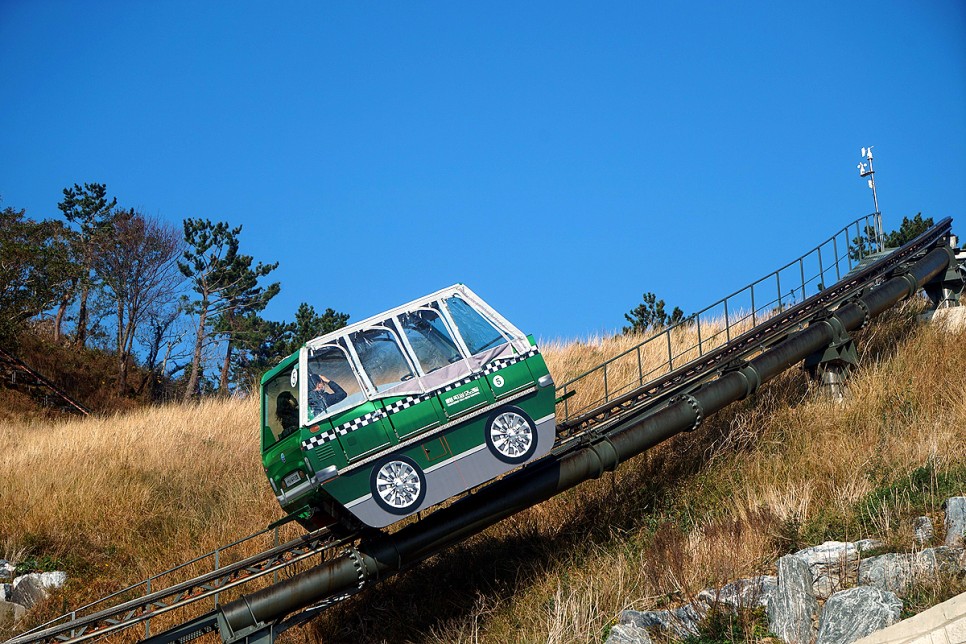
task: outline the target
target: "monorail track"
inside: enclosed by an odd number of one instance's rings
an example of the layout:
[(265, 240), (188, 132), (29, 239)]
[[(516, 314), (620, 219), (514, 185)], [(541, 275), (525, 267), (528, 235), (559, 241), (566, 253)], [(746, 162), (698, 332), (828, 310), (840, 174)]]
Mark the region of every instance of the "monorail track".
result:
[[(298, 563), (321, 555), (324, 560), (312, 568), (226, 604), (158, 635), (145, 634), (145, 643), (184, 642), (217, 630), (224, 642), (272, 641), (279, 632), (303, 622), (389, 575), (409, 567), (515, 513), (616, 468), (618, 464), (680, 432), (693, 430), (710, 414), (753, 393), (761, 384), (868, 322), (873, 317), (948, 273), (957, 261), (947, 246), (952, 222), (947, 218), (898, 250), (847, 274), (833, 285), (808, 298), (803, 267), (801, 301), (790, 306), (779, 305), (754, 326), (706, 352), (698, 345), (698, 357), (674, 369), (671, 351), (667, 372), (640, 385), (606, 398), (592, 408), (564, 417), (557, 446), (549, 455), (391, 534), (354, 535), (338, 539), (323, 531), (295, 539), (238, 562), (172, 585), (102, 609), (98, 607), (141, 587), (141, 583), (10, 640), (6, 644), (32, 644), (36, 642), (79, 642), (114, 633)], [(578, 378), (559, 387), (573, 387)]]
[[(706, 381), (731, 364), (748, 358), (778, 344), (794, 332), (803, 329), (808, 322), (849, 300), (880, 280), (891, 271), (935, 243), (937, 237), (924, 235), (879, 261), (851, 273), (837, 283), (798, 304), (782, 310), (755, 327), (663, 376), (657, 378), (626, 394), (605, 402), (591, 410), (559, 424), (559, 432), (566, 443), (570, 437), (578, 438), (589, 431), (606, 432), (607, 428), (637, 416), (660, 403)], [(667, 330), (665, 334), (672, 334), (675, 327), (688, 325), (684, 322)], [(580, 376), (569, 383), (579, 383)]]
[[(268, 549), (234, 563), (219, 567), (207, 573), (151, 591), (150, 584), (141, 583), (124, 589), (15, 638), (7, 642), (81, 642), (109, 635), (115, 632), (135, 626), (174, 610), (182, 608), (269, 575), (277, 573), (295, 564), (351, 543), (356, 539), (357, 534), (336, 539), (326, 530), (319, 530)], [(100, 609), (99, 605), (125, 596), (147, 585), (147, 594)], [(171, 573), (214, 555), (214, 551), (166, 572)], [(245, 542), (269, 532), (265, 530), (230, 544), (222, 549)]]

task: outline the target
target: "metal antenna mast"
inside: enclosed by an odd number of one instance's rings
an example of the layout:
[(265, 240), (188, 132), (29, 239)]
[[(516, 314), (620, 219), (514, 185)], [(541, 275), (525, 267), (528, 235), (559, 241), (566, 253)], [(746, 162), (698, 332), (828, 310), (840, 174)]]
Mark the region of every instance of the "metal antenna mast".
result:
[(884, 235), (882, 227), (881, 214), (878, 205), (874, 174), (872, 146), (861, 148), (861, 157), (869, 161), (866, 163), (860, 162), (857, 166), (862, 178), (868, 177), (868, 185), (872, 191), (874, 203), (875, 227), (876, 242), (880, 252), (884, 247)]

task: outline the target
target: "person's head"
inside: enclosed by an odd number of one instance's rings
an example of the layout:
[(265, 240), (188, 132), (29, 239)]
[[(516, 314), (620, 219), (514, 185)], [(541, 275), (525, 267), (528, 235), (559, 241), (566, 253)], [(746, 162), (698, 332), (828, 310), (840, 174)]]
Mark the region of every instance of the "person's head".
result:
[(297, 426), (298, 422), (298, 403), (295, 397), (289, 391), (284, 391), (279, 393), (276, 399), (276, 417), (282, 425), (283, 429), (288, 429)]

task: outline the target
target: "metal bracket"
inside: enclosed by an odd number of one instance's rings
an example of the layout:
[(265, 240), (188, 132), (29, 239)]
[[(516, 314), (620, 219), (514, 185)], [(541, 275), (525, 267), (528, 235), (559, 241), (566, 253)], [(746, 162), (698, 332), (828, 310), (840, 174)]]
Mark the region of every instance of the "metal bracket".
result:
[(934, 309), (959, 306), (962, 302), (961, 298), (966, 284), (966, 268), (959, 264), (955, 252), (948, 244), (947, 245), (943, 247), (949, 255), (949, 262), (945, 272), (937, 276), (924, 285), (924, 290), (931, 301)]
[[(828, 346), (824, 349), (816, 352), (807, 357), (804, 362), (804, 366), (814, 378), (820, 366), (831, 364), (840, 367), (850, 367), (859, 363), (854, 342), (840, 320), (833, 315), (819, 319), (813, 320), (812, 324), (825, 323), (832, 329), (833, 337)], [(869, 312), (867, 306), (864, 310), (868, 319)]]
[(869, 307), (862, 298), (863, 290), (858, 293), (843, 303), (844, 304), (851, 304), (860, 309), (863, 313), (863, 319), (858, 329), (864, 329), (871, 322), (871, 315)]
[(907, 284), (907, 293), (903, 299), (913, 298), (919, 290), (918, 279), (909, 270), (910, 266), (907, 264), (901, 264), (892, 275), (892, 277), (897, 277), (904, 280)]
[(746, 398), (756, 392), (761, 384), (761, 377), (757, 369), (746, 360), (738, 358), (728, 363), (722, 368), (720, 372), (722, 376), (733, 372), (739, 373), (745, 380), (746, 389), (743, 398)]
[(276, 635), (281, 634), (275, 623), (266, 624), (262, 623), (257, 624), (244, 629), (236, 633), (231, 630), (221, 613), (218, 613), (218, 622), (220, 635), (224, 644), (272, 644), (275, 640)]
[(364, 561), (358, 550), (354, 548), (351, 548), (346, 550), (344, 554), (350, 558), (357, 573), (358, 578), (357, 591), (362, 590), (366, 583), (368, 576)]
[(689, 394), (682, 394), (668, 399), (668, 406), (672, 406), (678, 402), (683, 402), (690, 406), (695, 414), (695, 420), (692, 426), (683, 431), (694, 431), (700, 426), (704, 417), (703, 409), (699, 401)]

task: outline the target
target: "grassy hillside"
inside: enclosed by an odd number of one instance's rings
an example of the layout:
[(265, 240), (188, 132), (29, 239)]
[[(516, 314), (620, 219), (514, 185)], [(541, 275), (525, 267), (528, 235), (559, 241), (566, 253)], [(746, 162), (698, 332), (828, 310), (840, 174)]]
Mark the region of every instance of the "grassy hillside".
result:
[[(117, 363), (114, 355), (101, 349), (76, 347), (65, 343), (54, 343), (50, 338), (50, 332), (45, 325), (39, 324), (19, 335), (15, 343), (4, 344), (2, 348), (22, 361), (82, 405), (99, 414), (128, 411), (150, 402), (151, 394), (148, 374), (136, 364), (129, 364), (129, 389), (122, 395), (117, 390)], [(14, 422), (28, 418), (40, 420), (54, 420), (70, 415), (45, 405), (41, 397), (32, 397), (13, 383), (5, 381), (0, 384), (0, 423)], [(170, 383), (162, 383), (170, 388)], [(51, 394), (44, 389), (43, 394)]]
[[(949, 495), (966, 494), (966, 333), (950, 334), (915, 324), (913, 307), (884, 316), (857, 337), (862, 365), (850, 382), (851, 397), (840, 406), (818, 396), (800, 370), (793, 369), (750, 398), (716, 415), (698, 431), (677, 438), (621, 466), (619, 470), (496, 525), (489, 531), (350, 601), (306, 627), (289, 633), (288, 641), (538, 642), (601, 641), (622, 607), (651, 608), (681, 602), (704, 587), (765, 570), (772, 559), (795, 548), (829, 539), (881, 538), (895, 548), (911, 546), (910, 518), (925, 513), (941, 520), (940, 502)], [(256, 401), (224, 400), (193, 405), (151, 408), (105, 418), (67, 421), (5, 421), (0, 427), (0, 556), (21, 560), (33, 557), (39, 567), (65, 567), (73, 577), (65, 590), (30, 619), (52, 615), (261, 528), (281, 514), (258, 464)], [(545, 355), (558, 383), (620, 351), (628, 341), (619, 338), (545, 348)], [(916, 602), (927, 603), (948, 589), (923, 590)]]

